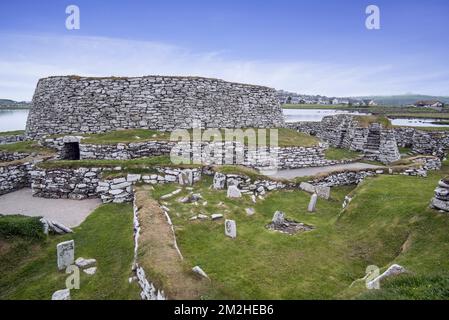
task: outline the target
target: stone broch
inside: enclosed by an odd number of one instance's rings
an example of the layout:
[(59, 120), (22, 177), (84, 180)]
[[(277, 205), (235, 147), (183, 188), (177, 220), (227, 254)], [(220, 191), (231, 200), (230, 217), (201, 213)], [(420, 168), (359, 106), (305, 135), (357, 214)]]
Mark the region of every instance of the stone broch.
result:
[(75, 245), (74, 240), (69, 240), (71, 241), (62, 242), (58, 244), (57, 245), (57, 265), (59, 270), (63, 270), (74, 263), (75, 251)]

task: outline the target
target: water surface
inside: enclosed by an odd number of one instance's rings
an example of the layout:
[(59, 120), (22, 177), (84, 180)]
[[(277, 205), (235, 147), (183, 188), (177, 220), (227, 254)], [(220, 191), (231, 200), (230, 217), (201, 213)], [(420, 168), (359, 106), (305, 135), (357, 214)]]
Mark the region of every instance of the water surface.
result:
[(15, 110), (7, 109), (0, 109), (0, 132), (9, 131), (21, 130), (25, 130), (26, 122), (29, 110), (27, 109), (19, 109)]

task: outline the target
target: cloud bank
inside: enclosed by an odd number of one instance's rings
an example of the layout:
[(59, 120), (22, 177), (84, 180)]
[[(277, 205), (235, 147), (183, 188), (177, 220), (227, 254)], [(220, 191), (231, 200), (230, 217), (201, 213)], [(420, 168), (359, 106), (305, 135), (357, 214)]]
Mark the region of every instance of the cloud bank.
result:
[(431, 94), (442, 94), (449, 86), (449, 72), (412, 72), (408, 69), (400, 68), (394, 65), (377, 64), (365, 65), (344, 65), (326, 61), (287, 61), (243, 60), (227, 58), (219, 52), (196, 52), (192, 50), (164, 43), (96, 37), (29, 35), (0, 35), (2, 49), (0, 53), (0, 98), (10, 98), (18, 100), (31, 100), (37, 80), (41, 78), (54, 75), (117, 76), (168, 75), (190, 75), (210, 77), (239, 82), (264, 85), (280, 89), (309, 94), (320, 94), (330, 96), (351, 96), (375, 94), (399, 94), (407, 92), (415, 92)]

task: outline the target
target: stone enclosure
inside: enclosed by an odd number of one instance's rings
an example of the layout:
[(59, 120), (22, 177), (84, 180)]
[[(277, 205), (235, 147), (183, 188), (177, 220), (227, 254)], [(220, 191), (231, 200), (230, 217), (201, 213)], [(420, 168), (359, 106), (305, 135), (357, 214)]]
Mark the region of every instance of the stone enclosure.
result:
[(33, 138), (45, 135), (79, 133), (97, 133), (129, 128), (143, 128), (164, 131), (194, 127), (196, 122), (207, 128), (237, 128), (260, 127), (264, 128), (277, 127), (284, 125), (282, 110), (275, 94), (275, 90), (266, 87), (227, 82), (215, 79), (196, 77), (183, 77), (153, 76), (130, 78), (93, 78), (73, 76), (43, 78), (38, 82), (26, 128), (26, 135)]

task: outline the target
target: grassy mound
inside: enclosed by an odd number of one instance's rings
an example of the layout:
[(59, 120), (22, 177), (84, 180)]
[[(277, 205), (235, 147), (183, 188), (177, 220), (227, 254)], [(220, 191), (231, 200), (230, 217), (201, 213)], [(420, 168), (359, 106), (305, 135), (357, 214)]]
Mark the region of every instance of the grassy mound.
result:
[(392, 126), (390, 121), (386, 116), (380, 115), (371, 115), (367, 116), (356, 116), (354, 117), (358, 122), (360, 126), (365, 127), (369, 127), (372, 123), (377, 123), (381, 124), (384, 128), (391, 128)]
[(346, 149), (330, 147), (325, 152), (325, 158), (329, 160), (352, 160), (362, 158), (363, 154), (359, 152), (353, 151)]
[[(170, 141), (171, 132), (162, 132), (153, 130), (141, 129), (132, 129), (128, 130), (121, 130), (98, 134), (84, 135), (83, 143), (96, 144), (107, 144), (128, 143), (150, 141)], [(315, 137), (286, 128), (278, 128), (278, 143), (280, 147), (310, 147), (318, 144), (319, 140)], [(227, 135), (227, 129), (220, 129), (216, 132), (221, 135), (221, 141), (227, 141), (236, 140), (231, 136)], [(204, 136), (203, 137), (204, 141), (215, 141), (215, 137), (213, 136), (208, 139)], [(258, 134), (258, 128), (247, 128), (251, 130), (254, 130), (253, 133)], [(248, 137), (244, 138), (244, 143), (248, 145)], [(192, 136), (192, 130), (188, 130), (191, 138)], [(267, 129), (267, 139), (269, 140), (269, 132)], [(206, 130), (202, 130), (201, 133), (204, 134)], [(245, 134), (247, 129), (242, 129)]]

